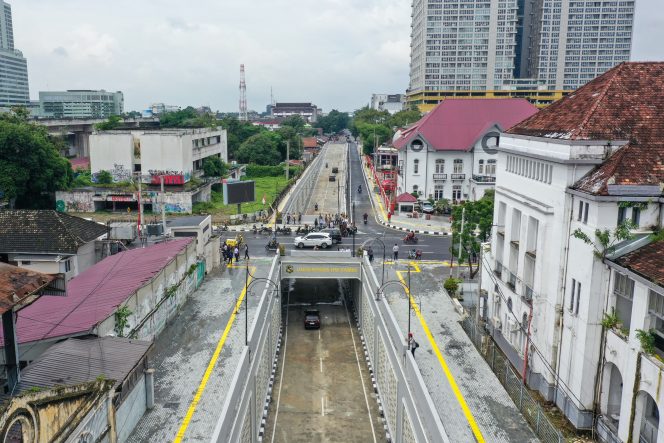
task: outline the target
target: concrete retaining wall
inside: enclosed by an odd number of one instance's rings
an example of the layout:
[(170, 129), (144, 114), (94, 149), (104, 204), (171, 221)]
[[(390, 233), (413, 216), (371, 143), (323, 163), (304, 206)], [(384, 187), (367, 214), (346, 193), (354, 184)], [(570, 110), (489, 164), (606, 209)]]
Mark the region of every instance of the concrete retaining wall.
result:
[(283, 214), (289, 213), (294, 214), (301, 212), (305, 212), (317, 181), (320, 170), (319, 166), (322, 158), (324, 157), (324, 150), (327, 148), (323, 148), (318, 156), (311, 162), (295, 185), (287, 204), (282, 211)]

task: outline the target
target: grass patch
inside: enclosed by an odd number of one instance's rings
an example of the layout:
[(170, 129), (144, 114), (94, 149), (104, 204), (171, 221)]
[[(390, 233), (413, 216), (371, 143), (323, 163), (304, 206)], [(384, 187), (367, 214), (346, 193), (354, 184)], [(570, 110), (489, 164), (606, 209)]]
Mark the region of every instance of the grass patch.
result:
[[(285, 176), (269, 177), (257, 177), (253, 178), (243, 177), (243, 180), (255, 180), (255, 191), (256, 201), (251, 203), (246, 203), (242, 204), (242, 213), (249, 213), (256, 212), (263, 209), (267, 210), (274, 201), (276, 196), (286, 187), (287, 183)], [(193, 207), (193, 213), (202, 213), (220, 215), (233, 215), (237, 214), (237, 205), (223, 205), (223, 192), (212, 191), (211, 202), (203, 202), (195, 203)], [(262, 199), (265, 194), (266, 204), (262, 205)]]

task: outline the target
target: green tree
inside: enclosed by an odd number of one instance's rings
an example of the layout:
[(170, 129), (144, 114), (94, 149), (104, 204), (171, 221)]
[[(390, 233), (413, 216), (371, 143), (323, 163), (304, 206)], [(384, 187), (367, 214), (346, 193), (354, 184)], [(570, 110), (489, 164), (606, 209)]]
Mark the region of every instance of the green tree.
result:
[(572, 233), (572, 237), (582, 240), (584, 243), (593, 247), (593, 253), (596, 258), (603, 260), (608, 255), (614, 252), (618, 243), (633, 238), (631, 231), (635, 226), (628, 220), (618, 225), (614, 230), (604, 229), (595, 229), (594, 233), (596, 240), (592, 240), (585, 232), (578, 228)]
[(339, 110), (332, 110), (329, 114), (323, 117), (318, 118), (318, 119), (314, 126), (322, 129), (324, 133), (338, 133), (344, 129), (348, 128), (350, 120), (348, 113), (342, 112), (337, 111)]
[(290, 142), (289, 159), (301, 159), (302, 143), (300, 135), (295, 130), (295, 129), (289, 126), (283, 126), (274, 132), (280, 136), (281, 140), (278, 146), (281, 157), (281, 159), (285, 161), (286, 157), (286, 148), (287, 142)]
[(102, 131), (107, 130), (111, 130), (116, 129), (121, 126), (122, 122), (122, 118), (117, 115), (112, 115), (104, 122), (102, 122), (95, 125), (95, 129)]
[(61, 146), (57, 145), (57, 141), (51, 138), (44, 127), (32, 124), (27, 121), (27, 113), (19, 111), (0, 114), (0, 192), (15, 208), (50, 209), (54, 207), (53, 194), (56, 190), (60, 190), (68, 188), (73, 178), (73, 173), (70, 163), (59, 154)]
[(271, 132), (261, 132), (244, 141), (237, 152), (237, 160), (243, 163), (255, 163), (261, 165), (276, 165), (280, 163), (281, 157), (279, 150), (279, 145), (281, 142), (281, 138), (278, 134)]
[(287, 126), (291, 127), (299, 134), (303, 133), (306, 123), (304, 119), (299, 115), (296, 114), (286, 117), (280, 124), (282, 127)]
[(242, 122), (233, 116), (226, 116), (219, 121), (219, 123), (227, 132), (228, 155), (230, 159), (237, 159), (236, 154), (242, 143), (251, 137), (261, 132), (267, 131), (263, 128), (252, 124), (248, 122)]
[[(469, 266), (470, 278), (474, 278), (479, 269), (479, 264), (473, 261), (479, 257), (480, 243), (487, 241), (490, 234), (493, 223), (493, 209), (494, 205), (493, 194), (485, 194), (480, 200), (474, 201), (468, 201), (461, 205), (456, 206), (453, 211), (452, 234), (452, 242), (451, 251), (454, 257), (459, 257), (459, 245), (461, 245), (461, 262), (467, 262)], [(462, 217), (464, 223), (462, 228)]]
[(135, 111), (130, 111), (125, 113), (121, 116), (124, 118), (128, 118), (133, 119), (141, 118), (142, 116), (141, 112)]
[(109, 184), (113, 183), (113, 178), (112, 174), (108, 171), (104, 170), (100, 170), (96, 175), (96, 182), (100, 184)]
[(417, 110), (404, 110), (400, 111), (389, 117), (388, 124), (391, 128), (396, 129), (408, 126), (418, 121), (423, 115)]
[(159, 116), (160, 126), (164, 128), (173, 127), (194, 127), (199, 115), (193, 107), (190, 106), (186, 108), (178, 111), (164, 113)]
[(206, 157), (203, 161), (203, 166), (204, 174), (209, 177), (222, 177), (226, 174), (227, 170), (227, 165), (223, 163), (218, 156), (212, 156)]

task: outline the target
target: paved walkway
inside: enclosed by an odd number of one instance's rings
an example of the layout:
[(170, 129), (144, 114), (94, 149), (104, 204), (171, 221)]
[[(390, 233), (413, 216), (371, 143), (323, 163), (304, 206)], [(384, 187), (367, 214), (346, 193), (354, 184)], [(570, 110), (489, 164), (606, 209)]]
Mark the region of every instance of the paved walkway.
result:
[[(446, 276), (450, 269), (438, 265), (416, 263), (411, 272), (411, 285), (413, 301), (416, 305), (411, 312), (411, 330), (419, 346), (414, 355), (451, 442), (537, 442), (537, 439), (505, 390), (458, 323), (461, 318), (454, 310), (451, 300), (442, 290), (442, 276)], [(394, 314), (406, 337), (409, 313), (404, 293), (397, 285), (392, 285), (386, 295)], [(385, 280), (401, 279), (407, 284), (407, 260), (402, 260), (397, 264), (387, 265)], [(380, 275), (380, 264), (375, 264), (377, 275)], [(468, 405), (465, 413), (463, 404)]]
[[(431, 216), (429, 220), (422, 218), (413, 219), (403, 215), (393, 214), (388, 223), (387, 210), (384, 205), (379, 192), (375, 192), (376, 184), (370, 171), (363, 160), (362, 166), (365, 182), (369, 191), (377, 222), (394, 229), (405, 231), (412, 231), (419, 234), (438, 235), (451, 235), (451, 225), (449, 221), (449, 217), (443, 216)], [(358, 148), (361, 154), (361, 145)]]
[[(155, 407), (144, 414), (129, 438), (128, 443), (196, 441), (208, 441), (218, 419), (236, 367), (236, 362), (245, 343), (245, 317), (244, 304), (236, 314), (238, 299), (244, 299), (245, 268), (243, 260), (236, 267), (230, 268), (223, 266), (209, 274), (200, 288), (192, 294), (179, 313), (155, 341), (155, 352), (150, 364), (155, 370)], [(250, 271), (257, 276), (264, 276), (269, 272), (270, 258), (257, 258), (250, 261)], [(248, 297), (248, 317), (251, 324), (258, 302), (258, 297)], [(257, 287), (250, 290), (255, 295), (262, 292), (257, 282)]]

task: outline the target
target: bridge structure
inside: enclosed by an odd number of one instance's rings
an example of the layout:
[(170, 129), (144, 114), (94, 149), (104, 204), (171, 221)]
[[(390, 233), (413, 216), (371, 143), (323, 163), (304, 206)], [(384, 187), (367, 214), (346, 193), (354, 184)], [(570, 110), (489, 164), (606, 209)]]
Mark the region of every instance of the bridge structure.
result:
[[(210, 442), (309, 441), (312, 435), (324, 435), (337, 440), (387, 441), (398, 442), (449, 442), (448, 437), (413, 356), (408, 351), (407, 340), (384, 297), (380, 297), (382, 287), (367, 259), (354, 258), (343, 252), (295, 251), (289, 256), (275, 257), (261, 293), (258, 311), (252, 324)], [(321, 327), (318, 332), (305, 330), (301, 322), (304, 310), (314, 306), (321, 311)], [(413, 303), (408, 292), (403, 291), (408, 303)], [(352, 344), (343, 343), (344, 336), (348, 336)], [(344, 328), (351, 331), (344, 335)]]

